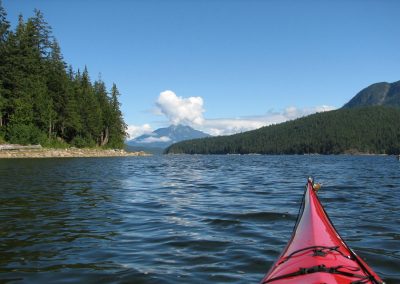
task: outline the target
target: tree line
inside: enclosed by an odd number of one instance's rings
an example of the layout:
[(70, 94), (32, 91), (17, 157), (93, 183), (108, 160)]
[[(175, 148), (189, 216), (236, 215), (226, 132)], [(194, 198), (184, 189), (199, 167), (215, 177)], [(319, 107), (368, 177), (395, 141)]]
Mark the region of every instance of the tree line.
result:
[(115, 83), (109, 91), (101, 78), (92, 82), (87, 69), (74, 71), (72, 67), (67, 65), (64, 61), (59, 44), (53, 35), (50, 25), (46, 22), (42, 13), (38, 10), (34, 10), (34, 15), (26, 20), (20, 14), (16, 28), (12, 30), (5, 11), (0, 0), (0, 141), (23, 144), (40, 144), (53, 147), (62, 146), (89, 147), (100, 146), (112, 148), (122, 148), (126, 135), (126, 125), (123, 118), (118, 99), (120, 94)]
[(252, 153), (267, 154), (330, 154), (353, 153), (388, 154), (400, 154), (400, 108), (376, 106), (374, 107), (363, 107), (351, 109), (343, 109), (315, 114), (284, 123), (263, 127), (259, 129), (229, 136), (224, 136), (192, 140), (176, 143), (166, 149), (165, 153), (178, 154), (182, 153), (191, 154), (248, 154)]

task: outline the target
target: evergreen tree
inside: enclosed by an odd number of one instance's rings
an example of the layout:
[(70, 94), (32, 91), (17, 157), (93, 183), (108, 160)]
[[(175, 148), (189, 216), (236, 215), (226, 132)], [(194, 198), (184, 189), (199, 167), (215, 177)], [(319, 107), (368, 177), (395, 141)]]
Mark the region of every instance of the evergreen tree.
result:
[(4, 90), (2, 78), (4, 77), (6, 61), (7, 54), (6, 49), (6, 45), (8, 37), (9, 32), (10, 24), (7, 19), (7, 14), (5, 10), (2, 5), (2, 1), (0, 0), (0, 131), (2, 131), (3, 126), (5, 123), (5, 114), (7, 102), (6, 88)]
[(101, 129), (101, 112), (100, 108), (99, 103), (96, 99), (93, 87), (90, 81), (89, 74), (86, 66), (82, 74), (80, 89), (80, 99), (82, 103), (81, 106), (81, 112), (83, 116), (84, 127), (84, 131), (82, 135), (86, 140), (89, 145), (93, 145), (98, 143), (100, 137)]
[(62, 137), (68, 142), (74, 141), (72, 140), (81, 134), (83, 128), (82, 119), (80, 113), (79, 103), (78, 98), (80, 81), (79, 83), (79, 74), (75, 75), (70, 65), (68, 72), (68, 79), (66, 88), (66, 100), (65, 115), (65, 119), (62, 123), (63, 129), (63, 133)]
[(4, 132), (7, 140), (13, 143), (51, 143), (56, 140), (62, 140), (78, 147), (84, 147), (97, 145), (116, 148), (123, 147), (126, 126), (123, 120), (118, 100), (119, 92), (114, 84), (111, 98), (108, 96), (104, 82), (100, 80), (92, 84), (86, 66), (82, 74), (79, 70), (75, 73), (70, 66), (67, 71), (59, 45), (52, 35), (51, 28), (44, 19), (43, 15), (39, 10), (35, 10), (34, 15), (25, 22), (21, 14), (15, 31), (9, 31), (10, 25), (6, 18), (6, 13), (0, 2), (0, 139), (4, 140)]
[(50, 55), (49, 59), (47, 63), (47, 76), (46, 74), (47, 82), (47, 87), (53, 106), (54, 117), (49, 124), (49, 136), (54, 131), (56, 136), (64, 137), (65, 133), (65, 121), (67, 117), (66, 110), (67, 109), (68, 97), (67, 91), (68, 79), (66, 71), (66, 66), (61, 53), (60, 48), (56, 40), (54, 38), (51, 47)]
[(39, 51), (42, 58), (46, 58), (50, 56), (52, 48), (52, 33), (51, 28), (48, 24), (44, 19), (43, 13), (39, 10), (35, 8), (34, 13), (36, 15), (28, 20), (34, 27), (34, 31), (33, 35), (34, 43)]
[(32, 27), (25, 24), (22, 15), (20, 15), (15, 34), (11, 34), (9, 38), (9, 52), (6, 64), (8, 68), (7, 72), (3, 78), (4, 83), (9, 91), (9, 98), (8, 113), (9, 121), (8, 130), (15, 126), (20, 124), (29, 125), (33, 124), (33, 104), (32, 89), (37, 87), (33, 85), (35, 82), (34, 78), (37, 74), (37, 57), (31, 44), (30, 31)]
[(0, 0), (0, 43), (4, 43), (7, 39), (7, 36), (9, 32), (10, 24), (8, 20), (7, 19), (7, 14), (3, 6), (2, 5), (2, 1)]
[(107, 144), (109, 140), (109, 136), (110, 122), (112, 110), (111, 108), (110, 99), (108, 98), (105, 83), (99, 78), (94, 84), (94, 90), (96, 98), (99, 104), (99, 106), (102, 112), (101, 115), (102, 120), (101, 121), (101, 131), (99, 145), (102, 146), (108, 145)]
[(116, 148), (123, 148), (125, 138), (127, 135), (126, 131), (127, 127), (123, 119), (122, 113), (120, 109), (120, 104), (118, 98), (120, 94), (115, 83), (114, 83), (111, 90), (111, 109), (110, 126), (110, 130), (109, 147)]

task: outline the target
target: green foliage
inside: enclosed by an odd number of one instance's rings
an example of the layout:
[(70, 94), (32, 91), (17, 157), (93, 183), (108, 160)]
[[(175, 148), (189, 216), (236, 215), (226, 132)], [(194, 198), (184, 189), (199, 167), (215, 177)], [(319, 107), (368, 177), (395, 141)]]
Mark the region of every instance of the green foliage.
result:
[(175, 144), (166, 149), (166, 153), (209, 154), (247, 154), (251, 153), (270, 154), (315, 154), (365, 153), (378, 154), (400, 154), (400, 108), (380, 107), (367, 107), (365, 108), (343, 109), (311, 115), (306, 117), (283, 123), (266, 127), (260, 129), (239, 134), (186, 141)]
[(51, 138), (45, 137), (45, 138), (40, 144), (44, 147), (48, 148), (52, 148), (65, 149), (70, 147), (70, 144), (67, 143), (61, 139), (52, 137)]
[(115, 84), (114, 83), (111, 90), (110, 107), (111, 107), (110, 112), (111, 116), (109, 120), (110, 124), (109, 125), (109, 148), (118, 148), (120, 149), (124, 147), (124, 139), (127, 135), (126, 131), (128, 126), (124, 122), (122, 114), (120, 110), (120, 103), (118, 102), (118, 98), (120, 94)]
[(7, 136), (6, 137), (9, 142), (15, 144), (20, 144), (24, 145), (33, 144), (41, 144), (44, 140), (45, 142), (46, 138), (45, 134), (38, 129), (35, 125), (31, 124), (13, 124), (8, 126)]
[(0, 144), (5, 144), (6, 142), (5, 138), (5, 134), (0, 127)]
[(67, 70), (59, 45), (52, 35), (51, 28), (44, 19), (43, 13), (36, 9), (33, 16), (25, 21), (21, 15), (14, 32), (10, 30), (10, 25), (6, 18), (7, 15), (0, 2), (0, 128), (7, 132), (5, 136), (9, 142), (28, 144), (40, 143), (53, 147), (64, 147), (66, 143), (80, 147), (92, 147), (97, 146), (121, 148), (126, 135), (125, 131), (126, 127), (121, 114), (117, 88), (114, 84), (111, 93), (107, 92), (105, 84), (100, 80), (93, 84), (90, 79), (89, 73), (86, 67), (83, 73), (73, 71), (71, 67)]
[(87, 137), (75, 136), (71, 142), (71, 145), (78, 148), (91, 148), (96, 146), (96, 143), (91, 139)]

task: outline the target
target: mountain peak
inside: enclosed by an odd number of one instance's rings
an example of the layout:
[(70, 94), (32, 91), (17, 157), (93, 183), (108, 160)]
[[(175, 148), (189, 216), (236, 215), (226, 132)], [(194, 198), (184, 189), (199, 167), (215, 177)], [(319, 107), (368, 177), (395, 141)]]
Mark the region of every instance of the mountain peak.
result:
[(209, 137), (210, 135), (200, 131), (196, 130), (189, 126), (185, 125), (177, 124), (179, 125), (171, 125), (165, 128), (160, 128), (156, 130), (149, 134), (145, 134), (135, 138), (126, 143), (131, 146), (136, 146), (158, 148), (165, 148), (174, 143), (182, 141), (200, 138)]
[(400, 81), (391, 83), (385, 82), (376, 83), (371, 85), (367, 87), (362, 90), (347, 103), (342, 108), (350, 108), (368, 106), (382, 105), (389, 106), (395, 106), (400, 107)]

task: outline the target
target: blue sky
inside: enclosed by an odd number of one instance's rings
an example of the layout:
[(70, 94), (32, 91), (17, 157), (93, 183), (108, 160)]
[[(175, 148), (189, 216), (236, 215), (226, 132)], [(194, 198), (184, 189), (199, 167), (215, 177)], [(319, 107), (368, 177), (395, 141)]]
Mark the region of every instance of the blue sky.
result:
[(33, 14), (33, 9), (37, 8), (43, 12), (61, 46), (65, 61), (77, 69), (87, 66), (94, 81), (100, 72), (108, 87), (115, 81), (122, 95), (120, 99), (125, 119), (133, 136), (172, 123), (185, 123), (213, 134), (226, 134), (250, 129), (290, 119), (316, 111), (341, 107), (361, 89), (375, 82), (400, 80), (400, 37), (398, 32), (400, 25), (400, 1), (374, 1), (370, 0), (324, 1), (198, 0), (152, 1), (106, 0), (29, 0), (2, 0), (10, 21), (15, 25), (19, 12), (26, 18)]

